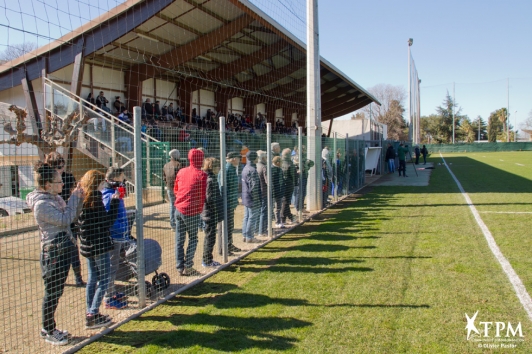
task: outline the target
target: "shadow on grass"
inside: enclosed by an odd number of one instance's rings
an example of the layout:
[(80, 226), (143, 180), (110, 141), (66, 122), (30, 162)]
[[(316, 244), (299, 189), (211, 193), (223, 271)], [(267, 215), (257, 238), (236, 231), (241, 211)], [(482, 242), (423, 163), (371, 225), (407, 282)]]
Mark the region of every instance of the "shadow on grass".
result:
[[(305, 265), (314, 266), (327, 265), (344, 264), (361, 263), (366, 261), (361, 260), (351, 259), (344, 259), (321, 257), (282, 257), (274, 261), (276, 265), (281, 265), (285, 264), (297, 266), (298, 265)], [(247, 265), (272, 265), (272, 259), (259, 259), (261, 260), (254, 259), (248, 261), (244, 259), (238, 264)]]
[(299, 245), (288, 247), (281, 248), (273, 247), (269, 247), (260, 252), (272, 252), (289, 251), (312, 252), (321, 252), (319, 253), (331, 252), (346, 251), (352, 249), (375, 249), (377, 246), (354, 246), (336, 245), (332, 245), (320, 243), (321, 244), (313, 244)]
[(191, 330), (184, 328), (166, 332), (158, 331), (126, 332), (118, 330), (104, 337), (99, 341), (130, 346), (138, 348), (148, 345), (170, 349), (185, 348), (189, 349), (194, 348), (201, 353), (201, 348), (208, 348), (219, 351), (231, 352), (254, 348), (268, 350), (286, 350), (293, 348), (298, 339), (291, 337), (276, 335), (271, 332), (284, 331), (296, 328), (310, 327), (313, 323), (287, 317), (245, 317), (199, 314), (192, 315), (156, 316), (143, 316), (138, 319), (140, 328), (150, 328), (141, 322), (168, 322), (174, 325), (183, 327), (189, 325), (201, 327), (204, 331)]
[[(329, 267), (325, 268), (315, 267), (281, 266), (275, 265), (270, 268), (266, 269), (257, 265), (257, 267), (253, 267), (251, 263), (246, 265), (242, 264), (237, 269), (236, 267), (235, 272), (252, 272), (257, 273), (265, 271), (275, 273), (303, 273), (326, 274), (333, 274), (349, 272), (369, 272), (374, 270), (373, 268), (363, 267), (354, 267), (332, 268)], [(353, 263), (357, 261), (352, 261), (349, 263)]]

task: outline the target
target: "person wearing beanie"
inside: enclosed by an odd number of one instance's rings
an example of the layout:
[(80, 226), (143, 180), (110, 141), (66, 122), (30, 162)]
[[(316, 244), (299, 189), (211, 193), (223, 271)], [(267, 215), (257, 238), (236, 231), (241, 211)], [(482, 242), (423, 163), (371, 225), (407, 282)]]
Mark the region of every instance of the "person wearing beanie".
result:
[[(240, 153), (236, 152), (229, 152), (226, 157), (226, 168), (227, 202), (227, 230), (228, 234), (227, 236), (228, 250), (229, 256), (242, 251), (241, 249), (233, 245), (234, 216), (236, 207), (239, 205), (238, 196), (239, 185), (238, 174), (238, 169), (241, 159)], [(222, 254), (222, 225), (221, 221), (218, 225), (218, 251), (221, 256)], [(218, 174), (218, 180), (220, 189), (222, 185), (221, 174)]]
[(245, 207), (242, 229), (243, 237), (243, 241), (249, 243), (261, 243), (262, 241), (254, 237), (254, 228), (260, 215), (261, 199), (260, 182), (256, 167), (258, 156), (256, 152), (252, 151), (248, 151), (246, 155), (246, 165), (243, 170), (241, 178), (242, 182), (242, 201)]
[(175, 231), (176, 226), (175, 215), (175, 204), (174, 185), (177, 174), (181, 166), (179, 159), (180, 159), (180, 152), (176, 149), (172, 149), (169, 154), (171, 160), (163, 166), (163, 179), (165, 183), (168, 197), (168, 200), (170, 204), (170, 211), (169, 215), (170, 219), (170, 223), (171, 229)]

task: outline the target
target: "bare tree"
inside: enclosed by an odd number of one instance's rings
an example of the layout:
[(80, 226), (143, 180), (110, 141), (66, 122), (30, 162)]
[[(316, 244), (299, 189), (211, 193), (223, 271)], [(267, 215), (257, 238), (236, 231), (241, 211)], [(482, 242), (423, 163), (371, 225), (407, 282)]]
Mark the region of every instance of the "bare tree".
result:
[(16, 126), (14, 129), (11, 122), (5, 122), (3, 126), (4, 131), (10, 135), (9, 139), (0, 140), (0, 144), (10, 144), (18, 146), (24, 143), (28, 143), (34, 145), (46, 154), (54, 150), (59, 147), (69, 147), (70, 143), (77, 140), (79, 128), (91, 118), (86, 113), (82, 119), (77, 111), (72, 112), (63, 120), (57, 116), (51, 117), (46, 117), (46, 122), (45, 127), (42, 131), (40, 137), (38, 133), (30, 134), (26, 133), (26, 121), (27, 114), (26, 110), (20, 108), (12, 104), (8, 110), (15, 114), (16, 118)]
[(9, 45), (7, 47), (3, 52), (0, 52), (0, 62), (4, 63), (17, 58), (36, 49), (37, 49), (37, 44), (33, 42), (26, 42), (24, 43)]
[(367, 90), (381, 102), (381, 106), (374, 104), (369, 105), (363, 108), (364, 115), (368, 117), (371, 115), (374, 118), (379, 122), (388, 125), (388, 139), (401, 140), (405, 138), (403, 129), (406, 126), (403, 114), (405, 110), (403, 105), (406, 98), (406, 90), (401, 86), (394, 86), (387, 84), (379, 84)]
[(532, 131), (532, 110), (531, 110), (528, 115), (527, 119), (524, 122), (520, 123), (520, 126), (521, 130), (526, 131)]

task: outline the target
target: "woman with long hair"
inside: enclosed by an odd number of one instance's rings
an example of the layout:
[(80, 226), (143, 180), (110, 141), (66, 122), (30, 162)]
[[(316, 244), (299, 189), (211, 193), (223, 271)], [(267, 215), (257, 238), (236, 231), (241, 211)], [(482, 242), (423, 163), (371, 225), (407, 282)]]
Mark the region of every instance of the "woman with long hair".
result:
[(85, 194), (82, 210), (78, 220), (79, 227), (80, 249), (80, 254), (88, 259), (88, 278), (86, 290), (86, 329), (93, 329), (108, 326), (111, 322), (111, 317), (99, 314), (99, 309), (109, 284), (110, 266), (110, 258), (109, 251), (114, 248), (110, 233), (110, 228), (116, 220), (119, 206), (119, 195), (118, 191), (113, 195), (109, 212), (107, 212), (103, 203), (101, 190), (105, 181), (105, 174), (96, 170), (89, 170), (81, 179), (80, 184)]
[(77, 240), (73, 237), (70, 224), (78, 217), (83, 198), (83, 191), (78, 187), (73, 190), (67, 204), (60, 196), (64, 184), (60, 174), (57, 169), (43, 162), (37, 162), (34, 169), (36, 177), (37, 187), (33, 192), (29, 193), (26, 199), (29, 206), (32, 210), (39, 229), (41, 244), (40, 264), (42, 277), (44, 282), (44, 296), (42, 306), (42, 325), (41, 336), (49, 343), (56, 345), (66, 345), (69, 340), (67, 331), (57, 329), (54, 317), (58, 304), (59, 299), (62, 295), (72, 260), (72, 254), (77, 251), (75, 244)]

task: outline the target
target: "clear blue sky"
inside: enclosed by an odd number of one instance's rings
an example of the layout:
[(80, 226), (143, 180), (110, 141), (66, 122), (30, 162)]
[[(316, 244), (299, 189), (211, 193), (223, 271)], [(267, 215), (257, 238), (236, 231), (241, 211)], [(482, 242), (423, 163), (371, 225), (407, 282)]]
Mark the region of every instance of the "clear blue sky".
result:
[[(407, 39), (413, 38), (412, 54), (421, 80), (421, 115), (435, 113), (435, 107), (441, 104), (448, 90), (452, 94), (454, 81), (456, 85), (456, 100), (462, 108), (462, 113), (474, 119), (480, 114), (486, 121), (490, 112), (507, 105), (507, 78), (511, 78), (509, 91), (511, 122), (524, 120), (532, 109), (532, 6), (531, 0), (460, 0), (438, 1), (416, 0), (401, 1), (393, 0), (359, 1), (347, 0), (320, 0), (319, 5), (320, 49), (323, 56), (364, 88), (382, 83), (407, 87)], [(58, 38), (118, 4), (118, 1), (90, 0), (77, 1), (57, 0), (0, 0), (0, 51), (10, 44), (32, 41), (44, 46), (51, 38)], [(300, 38), (305, 41), (306, 0), (250, 0)], [(30, 33), (40, 33), (38, 38)]]

